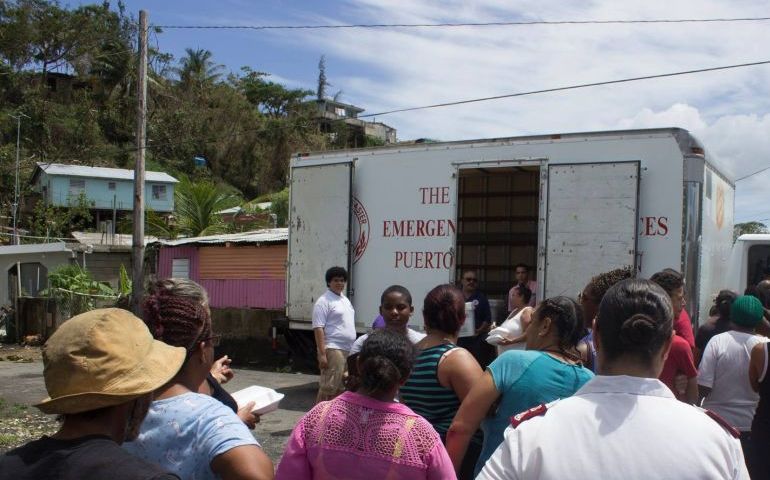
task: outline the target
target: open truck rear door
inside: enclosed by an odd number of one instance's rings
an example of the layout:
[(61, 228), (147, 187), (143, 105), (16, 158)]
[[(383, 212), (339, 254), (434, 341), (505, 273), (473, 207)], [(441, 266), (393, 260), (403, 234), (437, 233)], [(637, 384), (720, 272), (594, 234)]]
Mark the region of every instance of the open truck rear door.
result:
[(623, 162), (549, 165), (547, 184), (548, 199), (547, 204), (546, 248), (544, 298), (563, 295), (575, 298), (593, 276), (612, 269), (630, 266), (636, 268), (639, 196), (639, 174), (640, 162), (636, 161)]
[(314, 303), (318, 296), (325, 291), (324, 280), (325, 271), (332, 266), (343, 266), (350, 272), (350, 262), (351, 190), (353, 170), (353, 162), (303, 166), (295, 166), (291, 171), (290, 186), (291, 190), (287, 292), (287, 314), (293, 326), (297, 322), (310, 322)]

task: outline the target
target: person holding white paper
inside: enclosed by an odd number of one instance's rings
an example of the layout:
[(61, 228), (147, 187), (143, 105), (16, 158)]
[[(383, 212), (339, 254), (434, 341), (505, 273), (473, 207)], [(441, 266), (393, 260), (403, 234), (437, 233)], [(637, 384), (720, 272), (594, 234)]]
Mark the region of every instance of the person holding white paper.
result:
[(486, 339), (486, 342), (497, 347), (497, 354), (499, 355), (505, 351), (513, 349), (518, 350), (524, 350), (526, 347), (525, 341), (526, 337), (524, 333), (531, 320), (531, 316), (533, 308), (528, 305), (533, 292), (523, 284), (512, 287), (510, 296), (512, 309), (505, 321), (499, 326), (492, 329)]
[(174, 346), (184, 347), (187, 351), (186, 359), (179, 373), (157, 391), (137, 439), (122, 446), (135, 455), (158, 465), (186, 479), (273, 479), (273, 464), (244, 424), (233, 411), (211, 396), (198, 393), (198, 389), (208, 376), (214, 360), (214, 349), (221, 337), (213, 332), (207, 294), (200, 285), (188, 279), (166, 279), (154, 283), (144, 300), (144, 319), (154, 337)]

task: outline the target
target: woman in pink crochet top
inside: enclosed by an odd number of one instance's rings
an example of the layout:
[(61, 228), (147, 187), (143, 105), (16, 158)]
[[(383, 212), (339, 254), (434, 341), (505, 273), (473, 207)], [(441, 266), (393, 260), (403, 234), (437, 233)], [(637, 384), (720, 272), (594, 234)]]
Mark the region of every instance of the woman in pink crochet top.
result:
[(393, 479), (456, 479), (455, 471), (439, 436), (428, 422), (405, 405), (393, 401), (399, 388), (410, 375), (417, 352), (405, 336), (388, 330), (379, 330), (371, 333), (363, 346), (358, 361), (361, 384), (357, 392), (346, 392), (332, 400), (320, 403), (302, 417), (294, 429), (276, 473), (276, 480), (324, 479), (356, 480)]

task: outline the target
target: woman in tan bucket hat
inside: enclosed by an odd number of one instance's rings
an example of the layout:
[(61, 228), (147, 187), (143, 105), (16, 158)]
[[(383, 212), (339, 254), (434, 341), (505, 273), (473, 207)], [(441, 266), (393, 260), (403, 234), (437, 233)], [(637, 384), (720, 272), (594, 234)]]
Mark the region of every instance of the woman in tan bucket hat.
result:
[(186, 349), (170, 346), (154, 339), (142, 321), (129, 312), (119, 309), (98, 309), (76, 316), (63, 324), (46, 343), (43, 352), (45, 384), (49, 397), (36, 405), (42, 412), (62, 415), (64, 421), (56, 434), (33, 441), (0, 457), (0, 480), (49, 479), (65, 480), (109, 478), (113, 480), (144, 479), (173, 479), (177, 477), (164, 471), (159, 467), (129, 454), (118, 445), (136, 436), (152, 399), (153, 391), (165, 384), (177, 374), (185, 359)]
[(185, 348), (187, 354), (185, 362), (178, 374), (157, 392), (136, 441), (128, 442), (122, 446), (132, 453), (171, 471), (185, 479), (273, 479), (273, 465), (242, 421), (231, 409), (209, 395), (198, 393), (208, 376), (215, 357), (214, 349), (220, 338), (212, 330), (211, 318), (206, 292), (201, 286), (190, 280), (173, 278), (154, 282), (145, 297), (144, 318), (155, 337), (169, 344)]

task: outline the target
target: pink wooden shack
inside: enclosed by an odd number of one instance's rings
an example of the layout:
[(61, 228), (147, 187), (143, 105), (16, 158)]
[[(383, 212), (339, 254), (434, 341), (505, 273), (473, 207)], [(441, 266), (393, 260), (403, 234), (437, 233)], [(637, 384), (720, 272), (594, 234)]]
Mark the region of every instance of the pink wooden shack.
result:
[(284, 309), (288, 231), (285, 227), (232, 234), (227, 234), (159, 241), (157, 272), (157, 278), (183, 277), (191, 279), (201, 284), (208, 292), (211, 308), (249, 308), (279, 310)]

